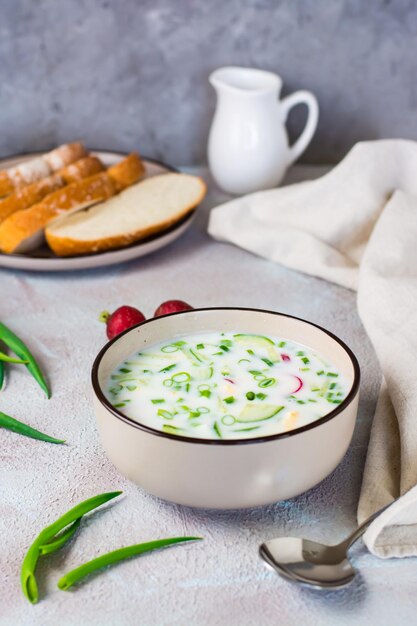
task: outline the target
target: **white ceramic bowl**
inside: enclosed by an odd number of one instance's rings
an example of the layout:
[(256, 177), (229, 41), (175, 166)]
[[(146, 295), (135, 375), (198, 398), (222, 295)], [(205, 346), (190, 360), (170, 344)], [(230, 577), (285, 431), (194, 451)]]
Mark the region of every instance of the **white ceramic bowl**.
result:
[[(359, 365), (352, 351), (338, 338), (322, 328), (304, 320), (280, 313), (250, 309), (228, 308), (213, 308), (182, 312), (148, 320), (126, 331), (108, 343), (97, 356), (92, 371), (95, 410), (102, 444), (109, 458), (126, 477), (156, 496), (184, 505), (225, 509), (263, 505), (296, 496), (317, 484), (333, 471), (343, 457), (350, 443), (356, 420), (360, 377)], [(191, 438), (164, 433), (134, 421), (114, 408), (105, 397), (103, 390), (113, 369), (132, 353), (152, 344), (183, 335), (205, 331), (240, 332), (281, 336), (304, 344), (323, 354), (347, 377), (351, 387), (346, 399), (328, 414), (313, 423), (285, 433), (243, 440), (211, 440)]]

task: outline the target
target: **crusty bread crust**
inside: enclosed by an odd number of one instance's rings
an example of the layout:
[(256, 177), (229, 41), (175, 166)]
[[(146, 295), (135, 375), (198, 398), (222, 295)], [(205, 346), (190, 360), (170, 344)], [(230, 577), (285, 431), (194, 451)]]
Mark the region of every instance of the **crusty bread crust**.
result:
[(131, 153), (126, 158), (107, 169), (108, 174), (117, 184), (120, 190), (130, 186), (138, 181), (145, 176), (146, 171), (145, 166), (138, 153)]
[(117, 192), (116, 183), (104, 172), (73, 183), (48, 195), (42, 202), (38, 203), (27, 209), (13, 213), (0, 224), (0, 249), (6, 253), (17, 252), (26, 239), (31, 238), (37, 231), (42, 230), (49, 221), (63, 212), (78, 208), (82, 208), (109, 198)]
[(76, 161), (86, 156), (87, 152), (81, 143), (72, 143), (63, 145), (41, 156), (25, 161), (17, 166), (0, 171), (0, 198), (11, 194), (14, 190), (33, 183), (42, 179)]
[(13, 213), (26, 209), (35, 204), (40, 202), (44, 198), (51, 193), (64, 186), (65, 182), (59, 174), (54, 174), (32, 184), (18, 189), (8, 196), (0, 201), (0, 223)]
[(31, 184), (48, 176), (51, 174), (51, 170), (42, 157), (38, 157), (24, 162), (15, 167), (0, 171), (0, 197), (7, 196), (15, 190), (29, 184)]
[(68, 165), (59, 171), (59, 174), (67, 184), (89, 177), (101, 172), (105, 169), (103, 164), (98, 157), (90, 155), (78, 160)]
[(104, 170), (104, 166), (97, 157), (89, 156), (81, 159), (54, 174), (29, 185), (24, 186), (17, 189), (4, 199), (0, 199), (0, 223), (11, 214), (28, 208), (40, 202), (47, 196), (58, 189), (63, 187), (67, 184), (86, 178)]
[[(15, 167), (0, 171), (0, 198), (8, 196), (16, 190), (45, 178), (54, 172), (59, 171), (67, 184), (86, 177), (98, 173), (104, 169), (99, 159), (88, 154), (81, 143), (73, 143), (64, 145), (48, 153), (25, 162)], [(135, 183), (145, 175), (145, 166), (137, 153), (131, 153), (127, 158), (108, 169), (108, 173), (117, 183), (120, 190)]]
[(87, 152), (82, 143), (78, 142), (62, 145), (57, 148), (43, 155), (43, 158), (50, 168), (52, 172), (58, 171), (72, 163), (81, 159), (87, 156)]
[(7, 171), (0, 171), (0, 198), (5, 197), (14, 191), (15, 187), (12, 180), (10, 179), (8, 173), (7, 175)]
[(58, 256), (63, 257), (109, 251), (118, 248), (122, 248), (146, 238), (164, 231), (178, 223), (194, 210), (197, 205), (202, 201), (206, 193), (206, 184), (200, 177), (201, 186), (201, 190), (200, 194), (191, 205), (185, 207), (172, 218), (157, 223), (151, 226), (124, 234), (95, 240), (75, 240), (68, 237), (62, 237), (54, 233), (54, 226), (59, 227), (60, 219), (53, 222), (50, 227), (45, 230), (45, 236), (48, 244), (53, 251)]

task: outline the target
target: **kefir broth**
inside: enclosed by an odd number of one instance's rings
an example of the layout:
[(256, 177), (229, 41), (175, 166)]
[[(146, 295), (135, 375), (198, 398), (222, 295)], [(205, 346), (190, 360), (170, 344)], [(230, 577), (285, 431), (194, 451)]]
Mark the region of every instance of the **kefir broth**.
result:
[(330, 412), (343, 401), (349, 390), (348, 382), (338, 369), (317, 352), (301, 344), (283, 338), (240, 333), (217, 332), (188, 335), (156, 344), (133, 354), (116, 368), (109, 379), (106, 396), (114, 407), (137, 422), (167, 433), (205, 439), (241, 439), (272, 435), (289, 431), (314, 422)]

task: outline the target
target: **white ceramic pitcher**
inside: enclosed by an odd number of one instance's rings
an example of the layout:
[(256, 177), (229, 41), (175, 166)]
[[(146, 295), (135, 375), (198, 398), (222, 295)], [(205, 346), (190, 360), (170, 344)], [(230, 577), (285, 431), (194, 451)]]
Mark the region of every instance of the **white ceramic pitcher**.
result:
[[(282, 86), (282, 79), (274, 73), (256, 69), (229, 66), (217, 69), (210, 75), (209, 80), (217, 94), (217, 106), (210, 132), (208, 146), (208, 160), (213, 177), (221, 188), (232, 194), (242, 194), (274, 187), (280, 183), (287, 169), (304, 151), (313, 137), (318, 121), (318, 104), (314, 95), (307, 91), (298, 91), (279, 101), (278, 97)], [(290, 109), (301, 102), (308, 106), (308, 117), (304, 130), (292, 146), (289, 145), (285, 124)]]

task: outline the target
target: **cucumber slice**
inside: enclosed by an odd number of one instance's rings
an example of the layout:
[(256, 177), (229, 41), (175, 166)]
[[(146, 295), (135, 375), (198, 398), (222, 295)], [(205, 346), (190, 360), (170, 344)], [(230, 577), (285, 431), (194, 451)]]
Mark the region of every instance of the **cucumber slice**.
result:
[(210, 379), (213, 375), (213, 368), (210, 366), (204, 366), (196, 367), (198, 366), (194, 366), (190, 368), (190, 374), (192, 379), (199, 380), (206, 380)]
[(281, 361), (280, 355), (276, 349), (273, 341), (267, 337), (259, 335), (241, 334), (237, 334), (233, 336), (239, 344), (246, 346), (255, 350), (260, 356), (264, 356), (274, 363)]
[(272, 340), (265, 336), (253, 334), (235, 334), (234, 337), (237, 341), (242, 342), (248, 342), (248, 341), (255, 344), (256, 346), (259, 342), (259, 344), (263, 345), (266, 343), (273, 345), (275, 345), (273, 341)]
[(239, 415), (236, 419), (240, 423), (263, 421), (271, 418), (280, 412), (284, 407), (282, 406), (262, 403), (258, 403), (250, 402), (244, 407)]

